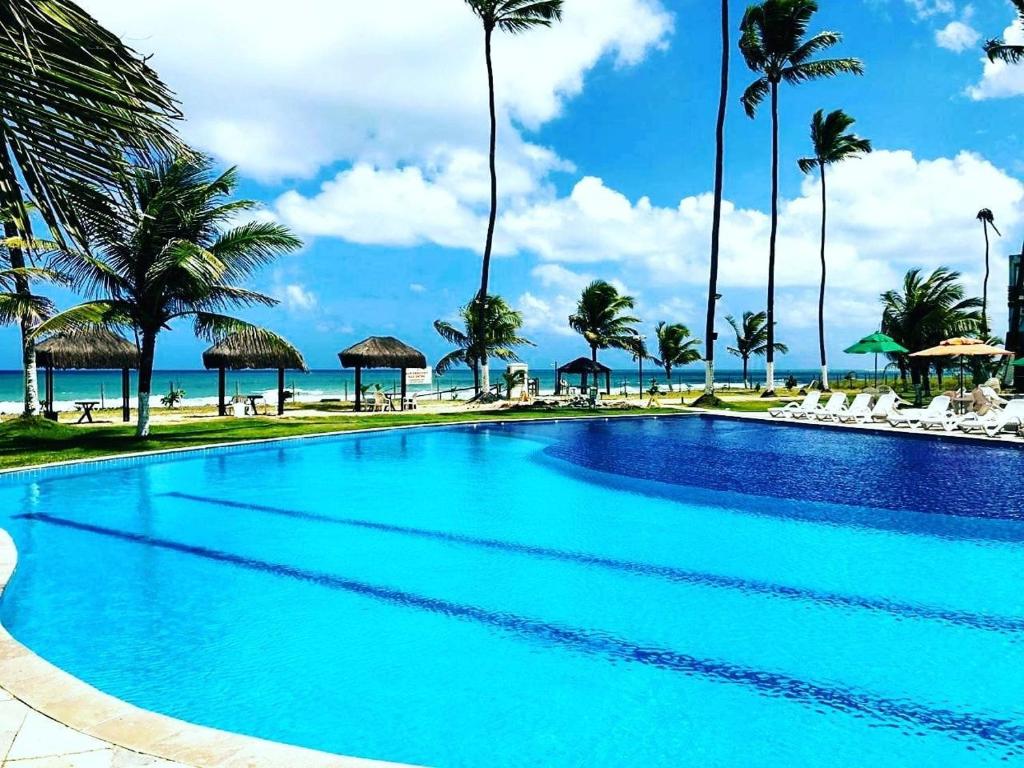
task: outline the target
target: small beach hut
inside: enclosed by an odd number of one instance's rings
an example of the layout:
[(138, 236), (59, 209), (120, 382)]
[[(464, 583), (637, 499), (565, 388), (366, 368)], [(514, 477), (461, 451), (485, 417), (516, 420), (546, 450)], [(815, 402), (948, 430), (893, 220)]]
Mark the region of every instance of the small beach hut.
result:
[(59, 333), (49, 337), (36, 345), (37, 365), (45, 369), (45, 387), (46, 415), (50, 418), (55, 418), (54, 406), (54, 370), (122, 370), (122, 415), (124, 423), (130, 421), (130, 370), (139, 368), (139, 355), (136, 345), (103, 326), (84, 329)]
[(307, 371), (307, 367), (302, 355), (295, 347), (274, 334), (255, 332), (231, 334), (205, 351), (202, 356), (206, 370), (218, 369), (218, 414), (226, 416), (226, 370), (277, 370), (277, 415), (284, 413), (285, 370)]
[(363, 368), (401, 369), (401, 407), (404, 411), (407, 391), (406, 370), (410, 368), (427, 368), (427, 362), (423, 353), (396, 338), (389, 336), (372, 336), (340, 352), (339, 357), (342, 367), (355, 369), (355, 410), (360, 412), (362, 407), (361, 374)]
[(564, 374), (573, 375), (580, 374), (581, 390), (587, 390), (588, 377), (592, 376), (595, 386), (598, 386), (599, 376), (603, 374), (605, 379), (605, 394), (610, 394), (610, 380), (611, 368), (586, 357), (581, 357), (557, 368), (556, 395), (561, 394), (561, 379)]

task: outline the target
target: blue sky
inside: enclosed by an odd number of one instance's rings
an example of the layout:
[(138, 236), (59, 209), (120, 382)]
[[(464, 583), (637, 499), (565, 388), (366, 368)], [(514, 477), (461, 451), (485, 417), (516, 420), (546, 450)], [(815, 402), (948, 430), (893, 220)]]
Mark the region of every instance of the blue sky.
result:
[[(242, 194), (261, 201), (264, 214), (294, 227), (308, 245), (259, 277), (256, 285), (283, 300), (281, 307), (248, 315), (282, 332), (302, 349), (313, 367), (335, 367), (337, 350), (372, 333), (397, 334), (436, 359), (447, 350), (430, 323), (453, 315), (477, 285), (486, 211), (486, 110), (480, 31), (460, 0), (397, 0), (388, 10), (345, 8), (330, 0), (299, 0), (303, 13), (263, 0), (179, 0), (82, 0), (84, 6), (151, 60), (184, 103), (186, 138), (243, 173)], [(500, 111), (501, 217), (491, 287), (525, 312), (535, 347), (524, 356), (537, 367), (586, 352), (564, 321), (581, 286), (594, 277), (610, 279), (635, 296), (649, 336), (658, 320), (685, 322), (699, 335), (703, 327), (719, 54), (717, 4), (708, 0), (567, 0), (563, 25), (496, 44)], [(846, 38), (835, 53), (862, 58), (867, 74), (785, 89), (782, 95), (782, 215), (778, 281), (778, 337), (791, 346), (781, 368), (815, 366), (818, 187), (795, 167), (807, 147), (808, 123), (813, 110), (842, 108), (857, 118), (856, 130), (874, 141), (876, 153), (836, 169), (830, 177), (832, 278), (829, 297), (829, 346), (836, 371), (865, 364), (838, 351), (877, 325), (879, 291), (894, 286), (907, 268), (946, 265), (962, 270), (970, 289), (980, 294), (983, 238), (973, 215), (982, 207), (992, 208), (1005, 237), (997, 241), (990, 293), (995, 328), (1005, 325), (1005, 256), (1024, 236), (1020, 123), (1024, 70), (983, 64), (979, 41), (1007, 31), (1015, 16), (1006, 0), (823, 0), (812, 29), (839, 29)], [(728, 135), (721, 315), (764, 308), (769, 196), (769, 124), (767, 112), (750, 121), (737, 101), (752, 75), (734, 50)], [(196, 367), (202, 346), (184, 325), (160, 338), (159, 367)], [(2, 330), (3, 368), (18, 366), (14, 332)], [(729, 328), (720, 320), (719, 366), (733, 366), (724, 349)], [(746, 5), (733, 3), (734, 30)], [(606, 353), (611, 363), (626, 363), (624, 356)]]

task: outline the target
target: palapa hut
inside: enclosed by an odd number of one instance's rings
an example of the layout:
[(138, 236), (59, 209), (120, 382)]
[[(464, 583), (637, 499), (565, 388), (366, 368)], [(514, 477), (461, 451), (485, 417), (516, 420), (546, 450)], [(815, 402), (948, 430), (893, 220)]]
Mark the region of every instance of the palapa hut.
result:
[(407, 391), (406, 370), (410, 368), (427, 368), (427, 362), (423, 353), (393, 337), (387, 336), (372, 336), (339, 353), (339, 358), (343, 368), (355, 368), (355, 411), (361, 411), (362, 400), (361, 383), (361, 372), (363, 368), (388, 368), (401, 370), (401, 407), (404, 411)]
[(561, 381), (563, 374), (575, 375), (580, 374), (581, 390), (587, 390), (588, 376), (593, 376), (594, 385), (598, 386), (599, 376), (603, 373), (605, 380), (605, 394), (610, 394), (611, 390), (610, 383), (611, 368), (585, 357), (580, 357), (558, 368), (555, 395), (561, 394)]
[(136, 345), (103, 326), (55, 334), (36, 345), (37, 365), (45, 368), (45, 413), (48, 418), (55, 419), (53, 379), (53, 369), (112, 370), (122, 370), (122, 415), (124, 423), (130, 421), (130, 370), (139, 368), (139, 354)]
[(277, 370), (277, 415), (284, 413), (285, 370), (308, 370), (301, 353), (289, 343), (273, 333), (232, 333), (205, 351), (202, 356), (205, 369), (218, 369), (218, 413), (222, 416), (226, 415), (226, 370)]

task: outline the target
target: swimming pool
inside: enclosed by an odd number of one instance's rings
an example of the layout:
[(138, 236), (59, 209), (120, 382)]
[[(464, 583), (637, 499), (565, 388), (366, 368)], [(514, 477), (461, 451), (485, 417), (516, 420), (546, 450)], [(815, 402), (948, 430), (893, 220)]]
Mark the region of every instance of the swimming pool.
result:
[(288, 442), (14, 475), (0, 479), (0, 523), (18, 543), (20, 564), (0, 606), (0, 618), (16, 638), (47, 659), (101, 689), (145, 708), (214, 727), (340, 753), (427, 765), (746, 766), (963, 766), (1003, 764), (1024, 754), (1024, 505), (1020, 493), (1024, 454), (1020, 449), (696, 417), (415, 429)]

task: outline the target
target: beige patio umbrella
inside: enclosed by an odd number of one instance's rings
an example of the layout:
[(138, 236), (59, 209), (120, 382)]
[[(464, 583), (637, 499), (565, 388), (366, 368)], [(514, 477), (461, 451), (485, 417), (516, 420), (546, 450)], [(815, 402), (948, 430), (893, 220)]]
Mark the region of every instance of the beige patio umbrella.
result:
[(981, 356), (985, 357), (1002, 356), (1012, 356), (1013, 353), (1005, 349), (993, 346), (976, 339), (965, 337), (957, 337), (942, 341), (938, 345), (910, 354), (910, 357), (941, 357), (945, 356), (960, 357), (960, 389), (963, 390), (963, 375), (964, 357)]

